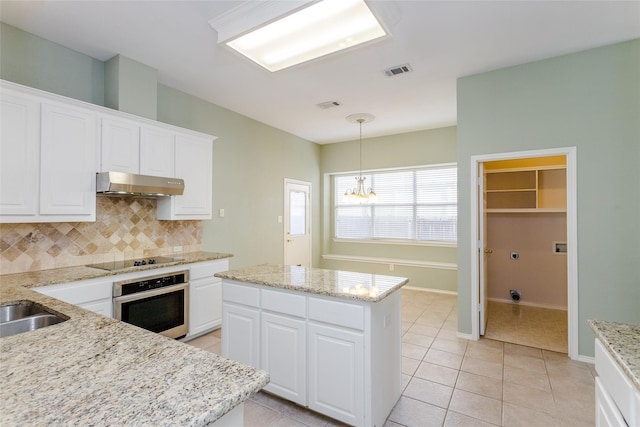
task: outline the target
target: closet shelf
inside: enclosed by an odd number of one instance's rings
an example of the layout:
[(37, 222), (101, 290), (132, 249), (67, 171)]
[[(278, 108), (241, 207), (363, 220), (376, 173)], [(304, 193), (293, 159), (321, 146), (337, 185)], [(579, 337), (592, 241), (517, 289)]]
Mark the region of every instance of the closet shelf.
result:
[(514, 169), (490, 170), (485, 171), (485, 191), (486, 203), (485, 207), (487, 213), (535, 213), (566, 212), (566, 167), (562, 166), (549, 167)]

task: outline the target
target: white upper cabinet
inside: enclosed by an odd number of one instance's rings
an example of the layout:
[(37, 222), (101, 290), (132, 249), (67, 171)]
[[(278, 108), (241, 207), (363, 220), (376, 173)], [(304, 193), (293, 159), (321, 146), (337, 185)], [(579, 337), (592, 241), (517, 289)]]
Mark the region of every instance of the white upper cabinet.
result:
[(52, 221), (95, 221), (96, 204), (95, 181), (96, 117), (95, 112), (59, 104), (43, 103), (41, 107), (41, 154), (40, 177), (40, 215), (57, 215)]
[(96, 220), (96, 173), (111, 171), (185, 179), (184, 195), (158, 199), (158, 219), (187, 220), (208, 219), (212, 218), (212, 144), (215, 137), (140, 117), (0, 80), (0, 122), (1, 128), (0, 151), (0, 223), (75, 222)]
[(174, 156), (174, 143), (175, 137), (174, 133), (164, 129), (147, 126), (141, 127), (140, 142), (140, 173), (146, 175), (168, 177), (179, 177), (175, 175)]
[(1, 129), (0, 142), (0, 215), (4, 218), (9, 215), (24, 218), (24, 216), (36, 216), (38, 207), (39, 145), (40, 111), (39, 102), (34, 98), (23, 96), (4, 89), (0, 101), (0, 125)]
[(107, 172), (112, 171), (155, 176), (174, 177), (174, 143), (175, 135), (172, 131), (158, 127), (150, 126), (121, 118), (104, 116), (101, 121), (101, 172)]
[(139, 173), (140, 154), (140, 126), (134, 122), (123, 120), (103, 117), (101, 120), (101, 171), (104, 172), (115, 171), (113, 172)]
[(213, 151), (212, 140), (207, 138), (200, 138), (189, 135), (176, 135), (175, 146), (175, 177), (184, 179), (185, 184), (184, 195), (158, 199), (157, 210), (158, 219), (167, 220), (187, 220), (212, 219), (212, 197)]
[(2, 137), (0, 141), (1, 160), (0, 183), (0, 223), (70, 222), (95, 221), (95, 176), (97, 133), (96, 116), (94, 111), (55, 101), (56, 96), (26, 88), (3, 81), (1, 85), (1, 110)]

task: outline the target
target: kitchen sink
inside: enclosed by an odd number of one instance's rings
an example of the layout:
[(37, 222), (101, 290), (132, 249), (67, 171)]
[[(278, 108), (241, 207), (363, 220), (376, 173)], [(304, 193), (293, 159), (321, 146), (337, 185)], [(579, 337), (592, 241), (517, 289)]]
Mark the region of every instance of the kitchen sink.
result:
[(0, 337), (10, 336), (31, 331), (63, 322), (69, 319), (48, 311), (45, 307), (31, 301), (25, 301), (0, 307)]

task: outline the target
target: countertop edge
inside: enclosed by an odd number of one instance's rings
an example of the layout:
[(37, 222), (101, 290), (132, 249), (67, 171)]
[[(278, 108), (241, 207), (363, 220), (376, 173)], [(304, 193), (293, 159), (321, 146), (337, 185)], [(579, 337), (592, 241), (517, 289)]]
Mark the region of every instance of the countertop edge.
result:
[(16, 273), (4, 275), (0, 275), (0, 286), (21, 286), (28, 289), (45, 286), (77, 281), (95, 279), (131, 273), (158, 269), (203, 262), (219, 260), (233, 257), (233, 254), (199, 251), (188, 253), (179, 253), (175, 254), (176, 258), (180, 258), (180, 260), (168, 263), (134, 267), (112, 271), (99, 269), (94, 267), (80, 266), (66, 267), (28, 272)]
[[(369, 303), (377, 303), (399, 290), (409, 282), (409, 278), (365, 273), (353, 273), (371, 277), (373, 279), (390, 279), (396, 282), (374, 295), (363, 293), (340, 292), (334, 288), (330, 288), (318, 286), (313, 286), (315, 280), (311, 279), (306, 280), (304, 286), (293, 284), (291, 279), (284, 270), (292, 267), (272, 264), (263, 264), (246, 268), (215, 273), (213, 276), (226, 280), (260, 286), (264, 286), (315, 295), (331, 297), (339, 299)], [(297, 267), (306, 273), (335, 273), (340, 271), (315, 268)], [(273, 269), (282, 269), (282, 271), (275, 274)], [(327, 279), (321, 278), (323, 282)]]
[[(623, 326), (627, 327), (632, 325), (616, 322), (597, 320), (587, 320), (588, 324), (598, 339), (602, 342), (609, 353), (636, 388), (640, 391), (640, 379), (637, 374), (629, 365), (627, 360), (622, 355), (620, 351), (621, 349), (621, 345), (612, 343), (610, 338), (607, 333), (603, 330), (603, 326)], [(640, 347), (640, 336), (636, 338)]]
[[(120, 270), (114, 272), (81, 266), (64, 268), (66, 274), (58, 275), (52, 272), (60, 269), (44, 270), (36, 272), (18, 273), (0, 276), (0, 301), (3, 305), (14, 301), (28, 299), (44, 305), (54, 312), (64, 315), (69, 320), (53, 327), (58, 329), (47, 331), (46, 338), (51, 337), (52, 342), (61, 342), (65, 335), (81, 329), (84, 333), (90, 330), (95, 332), (104, 334), (107, 327), (115, 328), (108, 335), (117, 342), (124, 342), (139, 335), (143, 342), (151, 340), (164, 348), (165, 344), (159, 343), (165, 338), (84, 309), (37, 292), (34, 288), (61, 283), (78, 281), (132, 272)], [(207, 425), (221, 418), (260, 390), (269, 383), (269, 374), (265, 371), (250, 367), (251, 374), (243, 380), (242, 384), (237, 385), (234, 392), (225, 396), (218, 404), (211, 406), (205, 411), (193, 414), (188, 424), (196, 426)], [(44, 331), (35, 331), (28, 334), (23, 334), (2, 338), (2, 345), (4, 356), (3, 370), (13, 370), (7, 359), (12, 354), (28, 354), (29, 346), (42, 341)], [(142, 270), (147, 270), (228, 258), (234, 255), (223, 253), (195, 252), (181, 254), (181, 260), (169, 265), (148, 266)], [(5, 413), (0, 419), (7, 423), (16, 422), (26, 415), (27, 405), (22, 410), (19, 405), (10, 413)], [(212, 353), (210, 357), (215, 358), (217, 366), (242, 366), (237, 362), (225, 359)], [(51, 281), (35, 282), (39, 278), (45, 278), (50, 275), (56, 276)], [(191, 353), (203, 351), (196, 348), (185, 348), (190, 359)], [(113, 334), (121, 330), (125, 332), (125, 336), (119, 338)], [(61, 366), (69, 366), (68, 361), (61, 359)], [(80, 420), (72, 418), (70, 424)], [(151, 421), (142, 419), (142, 423)], [(136, 268), (136, 273), (142, 269)]]

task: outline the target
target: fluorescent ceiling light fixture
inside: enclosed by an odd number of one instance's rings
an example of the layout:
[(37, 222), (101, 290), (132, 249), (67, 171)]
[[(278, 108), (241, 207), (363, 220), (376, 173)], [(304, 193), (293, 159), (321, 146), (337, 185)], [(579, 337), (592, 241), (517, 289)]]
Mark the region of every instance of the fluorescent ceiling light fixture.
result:
[(273, 72), (376, 39), (385, 36), (386, 32), (363, 0), (323, 0), (252, 31), (225, 44), (268, 70)]

